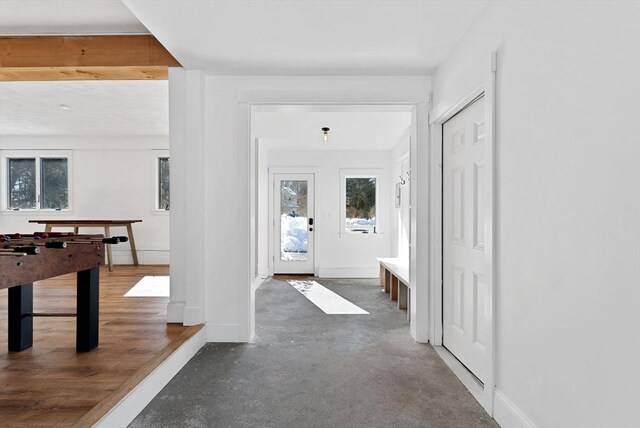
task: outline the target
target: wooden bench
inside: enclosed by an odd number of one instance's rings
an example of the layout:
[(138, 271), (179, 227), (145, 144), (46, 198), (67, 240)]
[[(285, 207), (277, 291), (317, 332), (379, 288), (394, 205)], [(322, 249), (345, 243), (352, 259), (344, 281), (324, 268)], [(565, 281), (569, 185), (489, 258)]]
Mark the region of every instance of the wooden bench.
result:
[[(397, 302), (398, 309), (407, 309), (410, 301), (409, 263), (407, 259), (397, 258), (376, 258), (380, 264), (380, 284), (386, 293), (390, 293), (390, 299)], [(407, 318), (409, 318), (410, 311), (407, 311)]]

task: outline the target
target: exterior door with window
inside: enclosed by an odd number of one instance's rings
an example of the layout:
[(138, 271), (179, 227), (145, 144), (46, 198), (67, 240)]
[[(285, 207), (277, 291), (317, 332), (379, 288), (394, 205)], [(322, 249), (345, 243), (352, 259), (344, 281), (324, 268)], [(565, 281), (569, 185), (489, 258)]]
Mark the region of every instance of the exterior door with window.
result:
[(274, 205), (273, 240), (274, 244), (273, 255), (274, 274), (314, 274), (314, 174), (295, 174), (274, 174)]
[(443, 265), (443, 345), (483, 383), (489, 370), (488, 340), (490, 325), (489, 311), (490, 307), (486, 276), (485, 239), (485, 192), (486, 184), (485, 139), (484, 98), (483, 96), (454, 116), (443, 125)]

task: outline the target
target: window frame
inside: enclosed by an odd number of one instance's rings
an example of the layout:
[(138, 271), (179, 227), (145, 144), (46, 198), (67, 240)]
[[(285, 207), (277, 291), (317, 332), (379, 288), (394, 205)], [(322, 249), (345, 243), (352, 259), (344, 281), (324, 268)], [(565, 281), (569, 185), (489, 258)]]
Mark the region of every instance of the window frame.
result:
[[(0, 153), (0, 176), (2, 177), (0, 189), (1, 207), (3, 213), (35, 213), (39, 212), (54, 213), (70, 213), (73, 209), (73, 160), (72, 151), (68, 150), (2, 150)], [(9, 161), (13, 159), (35, 159), (36, 208), (19, 208), (14, 209), (9, 207), (9, 190), (8, 186), (9, 182)], [(41, 208), (41, 187), (42, 159), (67, 159), (67, 188), (68, 204), (67, 208), (58, 209), (56, 208)]]
[[(164, 158), (168, 158), (170, 161), (170, 155), (169, 150), (152, 150), (151, 160), (152, 164), (151, 170), (153, 175), (152, 179), (153, 187), (152, 191), (153, 195), (151, 199), (151, 211), (157, 214), (161, 213), (165, 213), (169, 214), (170, 210), (159, 208), (160, 198), (160, 159)], [(171, 179), (168, 180), (171, 182)]]
[[(376, 236), (381, 235), (385, 232), (382, 227), (381, 214), (382, 210), (380, 206), (381, 198), (381, 191), (383, 175), (383, 169), (359, 168), (356, 169), (340, 169), (340, 213), (339, 236)], [(354, 232), (346, 228), (346, 178), (376, 178), (375, 207), (375, 215), (376, 221), (375, 232), (371, 233), (358, 232)]]

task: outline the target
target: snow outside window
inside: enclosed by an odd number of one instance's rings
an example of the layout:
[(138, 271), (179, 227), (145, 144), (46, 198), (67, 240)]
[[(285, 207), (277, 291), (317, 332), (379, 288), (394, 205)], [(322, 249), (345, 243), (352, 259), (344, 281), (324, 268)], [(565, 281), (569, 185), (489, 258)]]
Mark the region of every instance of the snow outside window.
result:
[(342, 215), (344, 232), (356, 234), (373, 234), (378, 233), (377, 220), (378, 177), (374, 175), (344, 175), (342, 184), (343, 186), (343, 211)]

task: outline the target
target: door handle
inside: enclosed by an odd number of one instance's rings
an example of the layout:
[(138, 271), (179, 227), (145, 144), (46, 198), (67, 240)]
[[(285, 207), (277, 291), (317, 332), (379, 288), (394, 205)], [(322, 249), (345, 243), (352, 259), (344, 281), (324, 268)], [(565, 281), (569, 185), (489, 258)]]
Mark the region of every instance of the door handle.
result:
[(308, 222), (309, 226), (312, 226), (314, 222), (313, 218), (309, 218)]

